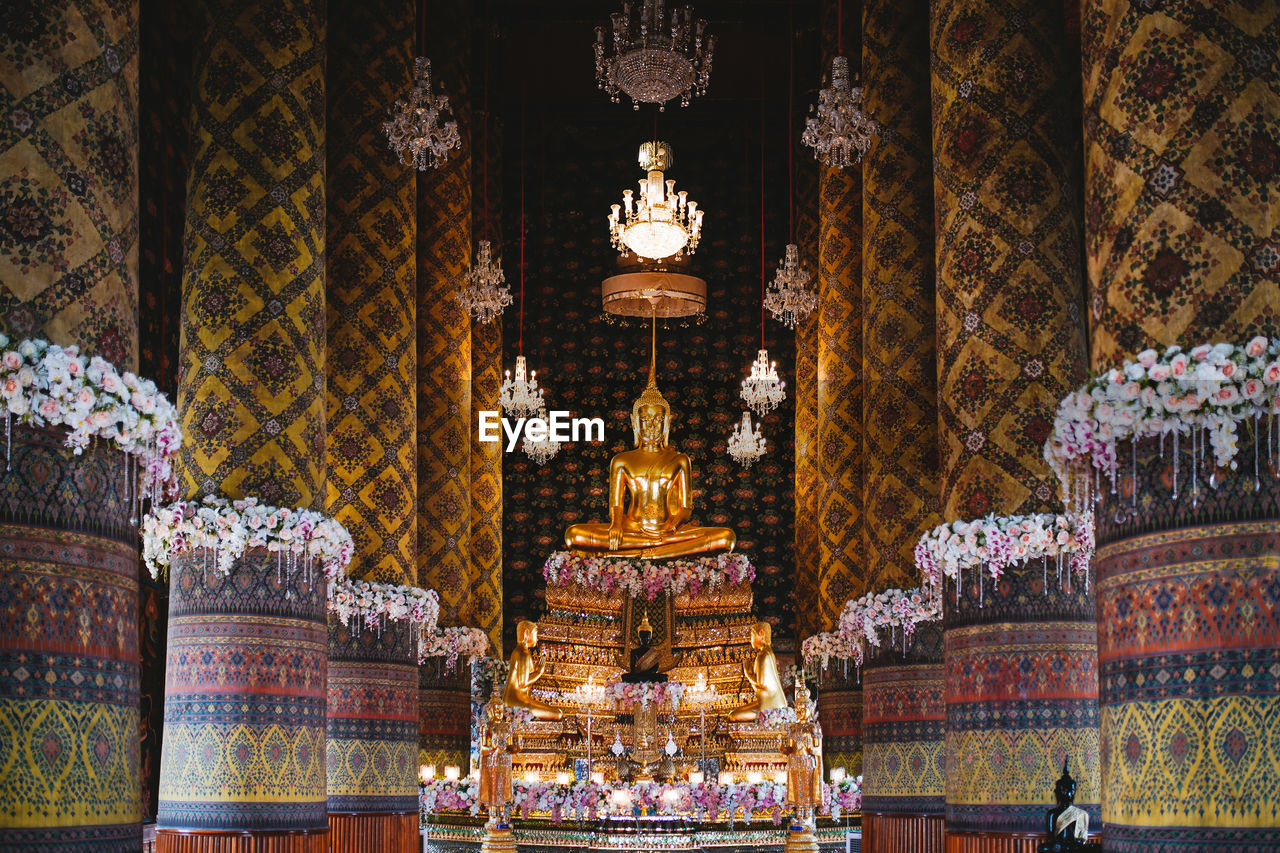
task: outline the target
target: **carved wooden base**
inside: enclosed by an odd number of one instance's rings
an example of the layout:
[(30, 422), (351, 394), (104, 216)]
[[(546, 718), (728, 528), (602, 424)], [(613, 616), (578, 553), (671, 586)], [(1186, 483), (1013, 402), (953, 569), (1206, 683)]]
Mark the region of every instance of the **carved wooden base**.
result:
[(866, 853), (898, 853), (905, 850), (914, 853), (943, 853), (944, 819), (943, 814), (889, 814), (869, 813), (864, 811), (862, 815), (862, 850)]
[(422, 846), (419, 831), (420, 816), (417, 812), (401, 813), (331, 813), (329, 817), (331, 853), (366, 853), (371, 850), (380, 853), (414, 853)]
[(158, 829), (156, 833), (156, 853), (329, 853), (329, 828), (322, 829), (272, 832), (268, 831), (193, 831)]

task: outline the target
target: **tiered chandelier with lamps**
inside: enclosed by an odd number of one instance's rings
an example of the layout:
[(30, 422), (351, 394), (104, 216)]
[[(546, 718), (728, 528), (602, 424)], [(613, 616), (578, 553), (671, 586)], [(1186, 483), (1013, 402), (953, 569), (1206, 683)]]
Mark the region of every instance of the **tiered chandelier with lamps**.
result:
[(513, 298), (505, 282), (504, 274), (499, 264), (494, 261), (491, 254), (491, 246), (489, 240), (480, 240), (478, 246), (478, 259), (464, 275), (463, 283), (456, 295), (463, 308), (474, 321), (483, 324), (491, 322), (500, 316), (504, 308), (513, 303)]
[(623, 190), (623, 205), (613, 204), (608, 219), (613, 246), (622, 252), (630, 251), (643, 258), (663, 259), (682, 251), (691, 255), (698, 245), (704, 213), (684, 190), (675, 192), (675, 180), (664, 180), (664, 173), (673, 163), (672, 147), (664, 142), (653, 141), (642, 143), (639, 153), (639, 165), (648, 175), (639, 181), (639, 197), (635, 197), (633, 189)]
[[(609, 28), (596, 26), (595, 60), (597, 84), (616, 104), (624, 93), (630, 98), (636, 110), (640, 103), (656, 104), (661, 111), (666, 102), (678, 96), (686, 107), (694, 95), (705, 95), (712, 67), (716, 37), (705, 35), (706, 20), (694, 17), (691, 5), (672, 10), (668, 25), (664, 0), (641, 0), (636, 4), (626, 0), (621, 12), (611, 15)], [(637, 5), (639, 14), (632, 14)]]
[(833, 56), (830, 85), (819, 92), (819, 102), (813, 115), (808, 119), (800, 141), (814, 150), (815, 158), (828, 167), (845, 168), (859, 162), (870, 146), (872, 137), (876, 131), (876, 124), (863, 113), (863, 90), (851, 83), (848, 60), (844, 55)]
[(424, 171), (438, 167), (447, 161), (449, 151), (461, 149), (461, 140), (456, 121), (443, 121), (444, 114), (449, 110), (449, 98), (442, 92), (437, 94), (432, 91), (430, 59), (420, 56), (414, 59), (414, 83), (406, 99), (395, 100), (390, 120), (382, 124), (382, 129), (388, 140), (389, 148), (398, 155), (402, 164)]
[(741, 420), (735, 426), (728, 440), (727, 451), (731, 458), (748, 468), (766, 452), (767, 446), (759, 424), (755, 424), (753, 429), (750, 412), (743, 412)]
[(748, 378), (743, 380), (741, 390), (741, 397), (753, 411), (762, 416), (774, 409), (786, 398), (785, 389), (785, 382), (779, 379), (775, 362), (769, 362), (767, 349), (761, 348), (753, 363)]
[(807, 317), (818, 305), (818, 294), (808, 286), (810, 273), (799, 264), (799, 247), (793, 243), (786, 246), (784, 258), (765, 297), (764, 305), (777, 321), (789, 328), (794, 328)]
[[(542, 438), (535, 440), (531, 438), (527, 429), (522, 444), (523, 451), (539, 466), (543, 466), (552, 458), (556, 456), (560, 448), (560, 443), (551, 438), (549, 427)], [(542, 419), (545, 423), (548, 419), (547, 412), (545, 406), (536, 412), (534, 417)]]
[(545, 404), (543, 398), (543, 390), (539, 388), (536, 378), (536, 371), (528, 372), (526, 357), (519, 354), (516, 359), (515, 374), (514, 379), (510, 370), (505, 371), (505, 380), (500, 389), (500, 405), (503, 413), (513, 417), (532, 417), (545, 410)]

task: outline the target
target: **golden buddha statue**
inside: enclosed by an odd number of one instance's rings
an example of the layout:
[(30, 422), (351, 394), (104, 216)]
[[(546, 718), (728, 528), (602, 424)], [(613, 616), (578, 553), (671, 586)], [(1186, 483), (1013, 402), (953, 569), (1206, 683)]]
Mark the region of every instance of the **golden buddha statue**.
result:
[(538, 720), (560, 720), (563, 716), (561, 711), (534, 698), (529, 689), (545, 674), (545, 664), (535, 668), (533, 650), (537, 643), (537, 623), (525, 620), (517, 623), (517, 645), (510, 656), (508, 678), (501, 697), (506, 706), (527, 709)]
[(785, 695), (780, 680), (776, 660), (771, 647), (771, 625), (766, 622), (757, 622), (751, 629), (751, 645), (757, 652), (750, 670), (744, 663), (743, 673), (755, 694), (755, 698), (729, 712), (729, 719), (738, 722), (756, 720), (762, 711), (787, 707)]
[(669, 446), (670, 406), (655, 385), (656, 336), (655, 332), (647, 385), (633, 406), (631, 420), (636, 448), (613, 456), (609, 471), (610, 521), (573, 524), (565, 532), (566, 547), (574, 551), (608, 556), (653, 559), (732, 550), (737, 541), (734, 532), (727, 528), (690, 525), (692, 465), (688, 456)]
[(512, 724), (507, 715), (505, 703), (495, 697), (486, 706), (486, 720), (482, 730), (480, 748), (480, 773), (479, 800), (493, 818), (502, 819), (505, 808), (511, 803), (513, 796), (512, 755), (516, 750), (515, 738)]
[(821, 803), (822, 789), (822, 733), (811, 706), (810, 695), (802, 674), (796, 679), (795, 700), (796, 721), (788, 725), (787, 736), (781, 750), (787, 757), (787, 803), (807, 814)]

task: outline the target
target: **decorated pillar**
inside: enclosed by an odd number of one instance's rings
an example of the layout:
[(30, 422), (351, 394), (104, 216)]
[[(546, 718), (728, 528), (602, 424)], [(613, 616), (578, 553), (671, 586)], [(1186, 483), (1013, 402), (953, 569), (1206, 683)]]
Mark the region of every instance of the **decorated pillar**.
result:
[[(324, 4), (303, 0), (269, 2), (209, 2), (196, 55), (182, 304), (179, 401), (185, 442), (179, 461), (180, 490), (187, 497), (257, 498), (260, 506), (281, 507), (277, 522), (281, 530), (306, 517), (293, 508), (323, 508), (325, 501), (325, 148)], [(328, 838), (325, 798), (325, 729), (326, 625), (323, 574), (309, 561), (256, 547), (235, 558), (222, 541), (173, 561), (157, 844), (160, 851), (325, 851)], [(250, 514), (250, 510), (217, 509), (226, 518)], [(225, 560), (214, 561), (215, 544)]]
[[(377, 584), (416, 584), (417, 516), (415, 174), (390, 151), (380, 127), (388, 107), (411, 87), (415, 26), (411, 5), (375, 1), (331, 6), (328, 43), (327, 226), (327, 513), (349, 529), (355, 544), (351, 575)], [(382, 621), (376, 626), (362, 624), (363, 614), (355, 613), (348, 628), (329, 616), (326, 788), (332, 851), (354, 853), (373, 847), (391, 853), (410, 853), (417, 843), (417, 650), (408, 621)]]
[(870, 654), (863, 668), (863, 798), (862, 802), (863, 848), (869, 851), (943, 851), (943, 819), (945, 803), (946, 760), (944, 746), (945, 711), (942, 625), (936, 622), (919, 625), (903, 649), (901, 635), (885, 637), (882, 645)]
[[(932, 0), (930, 13), (937, 277), (938, 375), (943, 517), (952, 523), (997, 516), (990, 528), (1007, 530), (1010, 516), (1055, 508), (1056, 484), (1042, 456), (1058, 401), (1084, 377), (1085, 350), (1080, 287), (1080, 217), (1070, 116), (1073, 72), (1065, 57), (1063, 4), (1032, 0)], [(1055, 566), (1016, 560), (995, 584), (988, 569), (970, 572), (944, 590), (946, 693), (946, 829), (948, 850), (1014, 850), (1018, 833), (1042, 833), (1045, 808), (1066, 758), (1078, 783), (1076, 802), (1097, 820), (1099, 800), (1095, 613), (1092, 594), (1083, 576), (1059, 582)]]
[[(1179, 345), (1195, 364), (1206, 357), (1200, 345), (1226, 343), (1236, 348), (1226, 357), (1252, 366), (1234, 375), (1261, 381), (1266, 393), (1221, 410), (1231, 438), (1223, 442), (1183, 413), (1169, 413), (1179, 432), (1137, 442), (1124, 438), (1115, 449), (1118, 482), (1114, 491), (1102, 480), (1097, 556), (1104, 848), (1116, 851), (1243, 851), (1280, 846), (1280, 800), (1275, 721), (1280, 715), (1280, 611), (1276, 609), (1275, 571), (1280, 562), (1280, 482), (1276, 479), (1275, 376), (1268, 366), (1280, 360), (1280, 257), (1275, 218), (1280, 146), (1277, 123), (1280, 70), (1261, 45), (1273, 42), (1280, 12), (1273, 4), (1182, 2), (1151, 4), (1093, 0), (1083, 5), (1085, 110), (1086, 238), (1094, 369), (1105, 372), (1145, 350)], [(1178, 354), (1142, 359), (1156, 368), (1177, 364)], [(1186, 386), (1204, 396), (1234, 383)]]
[[(447, 95), (463, 141), (461, 150), (450, 151), (444, 164), (418, 174), (417, 267), (418, 271), (417, 370), (418, 584), (440, 594), (440, 623), (445, 626), (472, 625), (473, 578), (471, 539), (472, 500), (471, 479), (472, 442), (477, 430), (471, 399), (472, 385), (471, 321), (455, 294), (470, 264), (473, 247), (472, 209), (471, 36), (467, 2), (449, 0), (433, 5), (426, 43), (436, 85)], [(465, 675), (450, 679), (434, 666), (421, 667), (420, 754), (443, 750), (460, 757), (455, 763), (466, 773), (469, 750), (469, 682)], [(427, 717), (449, 708), (447, 718)]]
[(862, 733), (863, 689), (861, 675), (853, 664), (847, 662), (834, 665), (821, 673), (817, 701), (819, 716), (823, 731), (823, 746), (824, 766), (828, 773), (834, 768), (843, 768), (848, 776), (855, 777), (863, 773), (863, 737)]
[[(127, 492), (126, 458), (113, 441), (93, 441), (81, 456), (66, 447), (66, 427), (30, 428), (14, 424), (8, 437), (0, 525), (0, 764), (0, 850), (133, 852), (140, 846), (138, 588), (135, 513)], [(0, 139), (0, 329), (5, 333), (6, 378), (18, 363), (36, 369), (43, 357), (30, 351), (18, 358), (23, 339), (44, 339), (107, 359), (122, 371), (137, 368), (137, 269), (138, 3), (56, 0), (29, 14), (5, 15), (0, 32), (0, 74), (7, 131)], [(7, 403), (10, 412), (29, 396), (21, 392)]]

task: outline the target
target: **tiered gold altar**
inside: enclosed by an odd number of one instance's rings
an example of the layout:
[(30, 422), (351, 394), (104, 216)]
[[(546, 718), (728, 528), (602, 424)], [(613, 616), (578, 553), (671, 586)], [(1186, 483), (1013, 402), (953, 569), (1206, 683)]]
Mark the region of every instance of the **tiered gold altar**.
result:
[[(652, 646), (659, 656), (659, 669), (686, 687), (679, 709), (672, 715), (668, 706), (658, 714), (659, 742), (639, 747), (661, 754), (669, 738), (681, 751), (673, 758), (674, 772), (683, 778), (704, 756), (743, 782), (754, 772), (769, 780), (785, 770), (786, 761), (779, 748), (781, 733), (754, 722), (730, 722), (727, 713), (749, 700), (754, 693), (745, 675), (757, 654), (751, 645), (751, 591), (749, 583), (646, 601), (631, 599), (623, 592), (606, 595), (577, 585), (547, 586), (547, 612), (538, 624), (539, 652), (546, 673), (532, 689), (534, 697), (563, 711), (562, 721), (528, 721), (521, 725), (522, 751), (515, 756), (518, 777), (534, 774), (549, 780), (562, 771), (573, 772), (580, 758), (608, 780), (616, 779), (617, 761), (611, 749), (616, 742), (634, 751), (632, 726), (618, 722), (612, 702), (604, 695), (603, 685), (617, 680), (626, 669), (638, 642), (638, 625), (646, 615), (653, 629)], [(588, 729), (592, 739), (588, 757)]]

